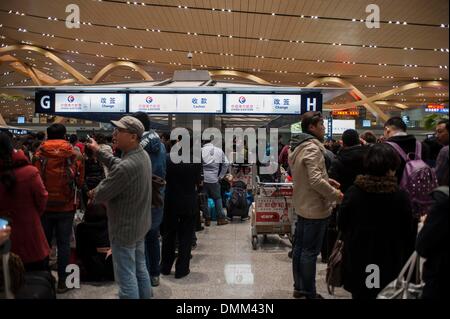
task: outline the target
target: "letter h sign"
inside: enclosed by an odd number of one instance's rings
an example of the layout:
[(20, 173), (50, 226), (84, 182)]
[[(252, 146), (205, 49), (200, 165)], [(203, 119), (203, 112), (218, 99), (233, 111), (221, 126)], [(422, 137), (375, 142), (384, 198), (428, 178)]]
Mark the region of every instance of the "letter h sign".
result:
[(312, 111), (316, 112), (317, 111), (321, 112), (322, 110), (322, 94), (320, 93), (309, 93), (307, 94), (302, 94), (301, 97), (301, 114), (303, 114), (307, 112)]

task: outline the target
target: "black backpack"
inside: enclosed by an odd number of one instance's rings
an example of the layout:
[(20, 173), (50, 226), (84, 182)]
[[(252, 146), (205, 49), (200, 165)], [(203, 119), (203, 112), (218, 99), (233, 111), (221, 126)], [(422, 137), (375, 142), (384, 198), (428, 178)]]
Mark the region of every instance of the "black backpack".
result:
[(236, 216), (240, 216), (245, 217), (248, 213), (247, 192), (246, 188), (247, 188), (245, 183), (241, 181), (234, 182), (231, 192), (231, 196), (228, 202), (228, 208), (227, 206), (228, 216), (231, 217)]

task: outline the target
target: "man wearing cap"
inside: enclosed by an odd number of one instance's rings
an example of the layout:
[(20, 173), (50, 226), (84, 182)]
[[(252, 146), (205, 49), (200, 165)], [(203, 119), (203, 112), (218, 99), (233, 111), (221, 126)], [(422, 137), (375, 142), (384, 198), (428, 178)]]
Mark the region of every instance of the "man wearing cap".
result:
[(115, 276), (115, 279), (119, 286), (119, 299), (149, 299), (152, 294), (149, 274), (146, 266), (144, 238), (151, 226), (151, 209), (152, 191), (151, 187), (152, 175), (152, 170), (150, 158), (140, 145), (140, 140), (144, 132), (144, 127), (138, 119), (130, 116), (124, 116), (118, 121), (110, 121), (116, 127), (113, 134), (117, 144), (117, 148), (122, 151), (122, 157), (118, 158), (100, 149), (97, 143), (92, 139), (88, 145), (97, 155), (98, 160), (107, 167), (110, 173), (96, 188), (90, 191), (89, 195), (94, 203), (105, 203), (107, 207), (109, 233), (111, 244)]

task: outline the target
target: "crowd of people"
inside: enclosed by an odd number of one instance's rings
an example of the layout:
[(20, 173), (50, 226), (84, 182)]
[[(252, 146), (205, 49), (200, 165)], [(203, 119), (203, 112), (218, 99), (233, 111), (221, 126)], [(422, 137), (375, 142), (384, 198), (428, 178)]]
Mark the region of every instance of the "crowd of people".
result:
[[(427, 141), (421, 142), (407, 132), (407, 126), (400, 117), (394, 117), (385, 122), (383, 138), (377, 138), (369, 131), (360, 135), (354, 130), (348, 130), (343, 133), (341, 141), (324, 143), (325, 129), (321, 112), (308, 112), (302, 116), (302, 134), (291, 140), (289, 151), (289, 167), (292, 173), (294, 189), (293, 203), (297, 217), (294, 241), (293, 258), (294, 298), (319, 299), (323, 297), (316, 292), (315, 278), (317, 257), (322, 250), (322, 258), (326, 261), (337, 238), (343, 241), (341, 280), (344, 287), (356, 299), (376, 298), (382, 289), (397, 277), (410, 256), (415, 250), (426, 259), (423, 277), (425, 284), (423, 298), (446, 297), (445, 284), (448, 280), (448, 250), (445, 246), (449, 236), (448, 227), (448, 119), (440, 120), (436, 128), (435, 140), (441, 145), (435, 159), (431, 157)], [(378, 265), (381, 275), (379, 287), (369, 287), (366, 283), (368, 265)], [(421, 222), (425, 225), (418, 235), (418, 227)]]
[[(152, 298), (152, 288), (159, 285), (161, 275), (169, 276), (175, 267), (174, 278), (183, 278), (190, 273), (191, 250), (196, 247), (196, 233), (202, 218), (205, 227), (211, 226), (212, 212), (199, 202), (199, 192), (213, 200), (218, 227), (229, 224), (224, 209), (223, 184), (231, 164), (227, 155), (209, 140), (202, 145), (201, 161), (194, 161), (193, 140), (186, 141), (180, 136), (174, 141), (167, 133), (159, 135), (151, 128), (147, 113), (134, 113), (112, 122), (115, 131), (111, 137), (100, 134), (84, 137), (68, 135), (63, 124), (52, 124), (43, 132), (18, 140), (8, 133), (0, 132), (0, 217), (9, 221), (9, 226), (0, 230), (0, 245), (10, 238), (12, 246), (11, 251), (20, 257), (26, 271), (49, 271), (53, 246), (57, 252), (58, 293), (68, 292), (66, 267), (74, 260), (71, 251), (72, 233), (76, 242), (76, 261), (81, 267), (82, 281), (116, 280), (120, 298)], [(307, 112), (302, 117), (302, 134), (292, 137), (289, 144), (284, 146), (279, 139), (278, 162), (293, 183), (293, 204), (296, 215), (292, 260), (295, 298), (320, 299), (315, 283), (317, 256), (322, 253), (322, 260), (326, 262), (338, 237), (343, 241), (343, 286), (356, 298), (375, 298), (382, 288), (395, 278), (414, 250), (427, 259), (424, 270), (424, 298), (444, 297), (448, 265), (448, 253), (445, 243), (448, 237), (448, 120), (439, 121), (434, 138), (421, 142), (407, 132), (406, 124), (397, 116), (385, 122), (384, 136), (379, 138), (369, 131), (360, 134), (355, 130), (346, 130), (339, 141), (325, 141), (325, 129), (321, 112)], [(382, 281), (379, 288), (371, 289), (366, 286), (366, 267), (369, 263), (379, 265)], [(189, 160), (176, 161), (168, 154), (186, 142), (190, 147)], [(74, 224), (79, 210), (84, 213), (82, 221)], [(279, 171), (266, 178), (280, 178)], [(423, 223), (422, 231), (417, 230), (419, 223)], [(421, 187), (416, 187), (415, 181), (421, 181)]]

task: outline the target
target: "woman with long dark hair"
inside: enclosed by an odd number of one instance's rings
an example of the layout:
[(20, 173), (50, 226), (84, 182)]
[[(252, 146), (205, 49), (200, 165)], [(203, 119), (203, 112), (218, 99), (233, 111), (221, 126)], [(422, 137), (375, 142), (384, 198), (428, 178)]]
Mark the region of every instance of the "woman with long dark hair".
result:
[[(353, 185), (346, 192), (338, 213), (338, 223), (344, 243), (343, 260), (343, 274), (344, 288), (352, 294), (352, 299), (370, 299), (375, 298), (382, 288), (397, 277), (412, 251), (407, 251), (411, 244), (413, 224), (411, 204), (407, 194), (399, 189), (395, 173), (400, 164), (400, 160), (396, 152), (388, 144), (376, 144), (371, 146), (365, 156), (364, 161), (363, 175), (358, 175)], [(366, 279), (371, 273), (367, 271), (369, 265), (375, 265), (379, 270), (379, 286), (372, 289), (366, 285)]]
[(21, 150), (15, 150), (10, 137), (6, 134), (0, 132), (0, 217), (4, 218), (10, 221), (12, 231), (11, 234), (12, 252), (18, 255), (22, 260), (27, 271), (40, 270), (48, 270), (48, 265), (49, 247), (43, 230), (40, 218), (45, 209), (48, 195), (41, 178), (38, 170), (30, 164), (29, 160)]

